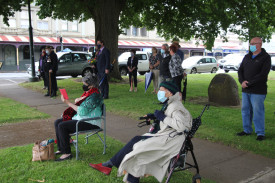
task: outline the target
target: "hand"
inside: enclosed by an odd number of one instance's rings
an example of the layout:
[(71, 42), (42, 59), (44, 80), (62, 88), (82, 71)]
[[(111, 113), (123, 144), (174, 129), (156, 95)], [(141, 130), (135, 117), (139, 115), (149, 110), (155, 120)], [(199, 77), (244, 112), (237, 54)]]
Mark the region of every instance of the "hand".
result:
[(52, 73), (53, 72), (51, 68), (49, 71), (49, 73)]
[(153, 69), (153, 66), (151, 64), (149, 68), (152, 69)]
[(79, 97), (81, 98), (77, 98), (75, 99), (75, 103), (76, 103), (84, 99), (85, 98), (87, 97)]
[(163, 111), (156, 110), (154, 113), (154, 114), (157, 120), (158, 119), (159, 121), (163, 121), (166, 117), (166, 116)]
[(248, 81), (243, 81), (241, 85), (243, 89), (244, 88), (247, 88), (248, 86), (247, 87)]
[(107, 69), (105, 69), (105, 73), (108, 74), (109, 74), (109, 70)]
[(68, 104), (69, 102), (69, 101), (64, 99), (63, 95), (61, 95), (61, 101), (64, 103)]

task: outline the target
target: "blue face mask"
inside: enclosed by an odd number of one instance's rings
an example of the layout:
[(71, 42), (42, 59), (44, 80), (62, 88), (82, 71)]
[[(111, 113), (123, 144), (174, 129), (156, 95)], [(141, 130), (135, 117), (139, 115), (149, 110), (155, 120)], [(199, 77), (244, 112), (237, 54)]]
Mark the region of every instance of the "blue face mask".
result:
[(256, 48), (256, 45), (250, 45), (250, 50), (253, 54), (257, 49)]
[(165, 52), (165, 50), (161, 49), (161, 54), (164, 54)]
[(165, 97), (165, 91), (163, 91), (159, 90), (157, 96), (159, 101), (163, 103), (164, 102), (168, 99)]

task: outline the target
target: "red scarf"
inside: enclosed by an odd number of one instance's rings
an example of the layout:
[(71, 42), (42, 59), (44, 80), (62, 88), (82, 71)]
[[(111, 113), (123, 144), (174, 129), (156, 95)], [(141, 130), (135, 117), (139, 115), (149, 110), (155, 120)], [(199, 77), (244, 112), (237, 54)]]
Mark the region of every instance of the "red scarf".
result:
[[(72, 120), (72, 117), (78, 112), (73, 109), (74, 108), (68, 107), (63, 113), (63, 121), (67, 121)], [(81, 97), (85, 97), (85, 98), (77, 102), (75, 105), (80, 106), (81, 103), (88, 97), (94, 93), (100, 94), (99, 93), (99, 92), (97, 88), (93, 88), (88, 91), (83, 93)]]

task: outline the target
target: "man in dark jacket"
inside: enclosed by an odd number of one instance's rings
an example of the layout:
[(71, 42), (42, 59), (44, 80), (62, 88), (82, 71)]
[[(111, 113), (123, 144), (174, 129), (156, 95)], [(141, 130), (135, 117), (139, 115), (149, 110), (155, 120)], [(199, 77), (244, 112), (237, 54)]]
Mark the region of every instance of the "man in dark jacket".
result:
[(131, 51), (130, 49), (131, 57), (128, 58), (127, 65), (128, 70), (129, 74), (129, 76), (130, 90), (128, 91), (132, 92), (133, 90), (133, 86), (132, 79), (133, 76), (135, 90), (134, 91), (137, 92), (137, 78), (138, 62), (138, 58), (134, 55), (136, 55), (136, 51), (132, 49)]
[(109, 74), (110, 70), (110, 53), (108, 49), (104, 47), (104, 41), (100, 40), (99, 40), (97, 42), (98, 51), (97, 58), (97, 64), (98, 76), (100, 83), (100, 89), (104, 99), (108, 99), (109, 97), (109, 86), (107, 76)]
[(161, 59), (160, 64), (160, 82), (169, 81), (171, 80), (171, 76), (169, 68), (169, 63), (171, 59), (171, 55), (169, 53), (169, 48), (168, 44), (163, 44), (161, 48), (162, 61)]
[(244, 58), (239, 68), (238, 73), (239, 81), (242, 87), (242, 111), (243, 127), (243, 131), (236, 134), (239, 136), (244, 136), (249, 135), (253, 132), (252, 125), (252, 119), (255, 127), (255, 132), (257, 135), (257, 140), (262, 141), (265, 137), (265, 114), (264, 101), (266, 97), (267, 91), (267, 86), (268, 74), (271, 68), (271, 58), (269, 54), (262, 48), (262, 40), (258, 37), (254, 37), (250, 42), (250, 51)]
[(58, 59), (56, 53), (54, 51), (52, 46), (48, 46), (47, 48), (46, 46), (46, 55), (47, 53), (45, 68), (45, 74), (46, 78), (48, 78), (49, 83), (48, 87), (48, 91), (46, 95), (45, 93), (45, 96), (49, 96), (54, 97), (56, 96), (57, 88), (56, 73), (58, 69)]

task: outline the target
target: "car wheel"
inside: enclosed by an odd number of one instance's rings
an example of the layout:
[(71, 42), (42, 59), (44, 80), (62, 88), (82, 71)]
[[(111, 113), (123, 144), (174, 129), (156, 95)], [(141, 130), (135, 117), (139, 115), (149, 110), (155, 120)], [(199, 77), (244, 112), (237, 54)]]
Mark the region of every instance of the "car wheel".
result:
[(128, 72), (126, 68), (124, 67), (120, 69), (120, 72), (122, 76), (126, 76)]
[(147, 72), (139, 72), (140, 75), (143, 75)]
[(92, 69), (88, 69), (90, 68), (86, 69), (85, 69), (82, 74), (82, 78), (83, 77), (90, 73), (90, 74), (94, 73), (92, 71)]
[(224, 70), (226, 74), (227, 72), (228, 74), (229, 70)]
[(70, 75), (74, 78), (75, 78), (79, 75), (75, 74)]
[(197, 73), (197, 69), (194, 67), (193, 69), (192, 67), (191, 74), (196, 74)]
[(213, 69), (212, 67), (211, 73), (216, 73), (217, 72), (217, 68), (215, 66)]

